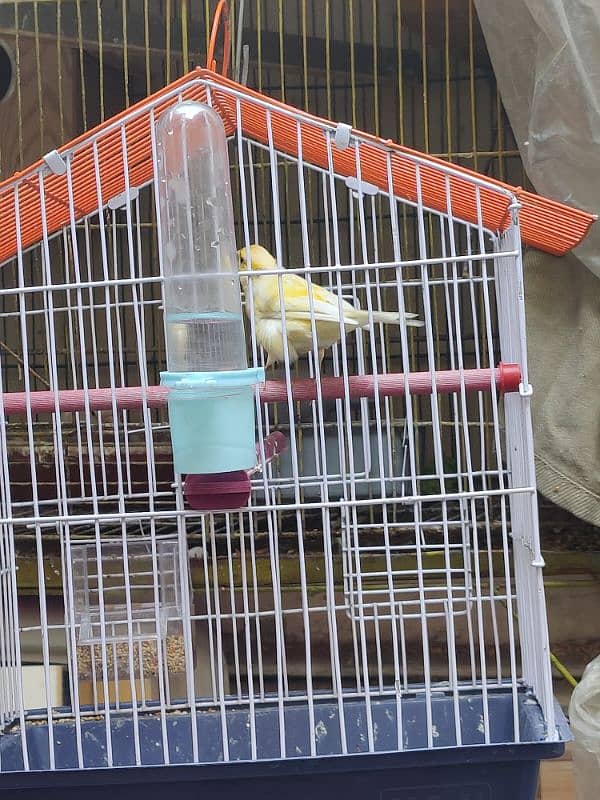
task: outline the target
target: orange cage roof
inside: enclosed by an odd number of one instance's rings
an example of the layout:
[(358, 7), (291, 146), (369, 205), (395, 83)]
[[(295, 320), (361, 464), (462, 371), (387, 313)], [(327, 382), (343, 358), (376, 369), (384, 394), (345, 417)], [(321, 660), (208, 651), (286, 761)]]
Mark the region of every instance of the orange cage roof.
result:
[[(42, 160), (0, 184), (0, 264), (16, 256), (19, 243), (23, 250), (42, 241), (45, 229), (50, 236), (71, 223), (71, 208), (75, 221), (84, 218), (126, 190), (125, 172), (130, 187), (140, 187), (153, 179), (151, 121), (180, 99), (206, 101), (209, 91), (212, 104), (221, 115), (228, 136), (234, 133), (240, 120), (243, 135), (297, 158), (300, 140), (303, 163), (328, 170), (330, 161), (336, 174), (374, 184), (384, 193), (392, 191), (397, 197), (413, 203), (420, 197), (423, 206), (442, 213), (451, 213), (457, 220), (477, 224), (479, 220), (488, 230), (501, 231), (509, 225), (511, 204), (516, 196), (520, 205), (519, 218), (522, 238), (527, 244), (555, 255), (563, 255), (583, 240), (596, 216), (545, 198), (371, 135), (356, 131), (350, 145), (340, 150), (333, 143), (335, 124), (275, 101), (207, 69), (197, 69), (59, 149), (59, 153), (70, 157), (71, 189), (66, 175), (49, 171)], [(40, 199), (40, 173), (43, 181), (45, 220)], [(127, 170), (123, 167), (124, 140), (126, 144)], [(100, 177), (101, 195), (97, 190), (96, 170)]]

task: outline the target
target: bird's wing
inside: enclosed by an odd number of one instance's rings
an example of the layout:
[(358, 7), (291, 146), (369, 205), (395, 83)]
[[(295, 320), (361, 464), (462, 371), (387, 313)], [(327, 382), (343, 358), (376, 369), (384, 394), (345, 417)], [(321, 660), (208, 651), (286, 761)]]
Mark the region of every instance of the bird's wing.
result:
[[(339, 312), (340, 304), (337, 296), (317, 284), (311, 284), (312, 304), (309, 298), (309, 285), (301, 276), (294, 274), (283, 275), (281, 281), (287, 320), (310, 320), (312, 316), (316, 321), (331, 322), (339, 322), (340, 316)], [(281, 319), (281, 312), (279, 292), (279, 282), (276, 275), (256, 278), (253, 287), (253, 293), (255, 310), (265, 319)], [(352, 314), (357, 310), (346, 301), (342, 299), (341, 304), (343, 317), (352, 319)]]
[[(339, 321), (339, 316), (340, 305), (337, 297), (326, 289), (314, 283), (310, 285), (310, 290), (312, 297), (312, 304), (309, 298), (309, 284), (298, 275), (288, 275), (283, 278), (283, 286), (286, 314), (289, 319), (310, 319), (312, 309), (312, 316), (315, 320), (330, 321)], [(347, 307), (352, 308), (346, 301), (342, 300), (342, 312)]]

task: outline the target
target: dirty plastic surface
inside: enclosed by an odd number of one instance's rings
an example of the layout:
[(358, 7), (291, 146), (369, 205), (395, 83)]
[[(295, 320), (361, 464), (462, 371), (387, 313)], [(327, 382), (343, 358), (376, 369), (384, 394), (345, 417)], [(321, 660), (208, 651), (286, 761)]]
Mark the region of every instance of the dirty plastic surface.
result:
[[(456, 753), (471, 746), (484, 745), (483, 706), (480, 693), (464, 694), (459, 699), (463, 748), (457, 748), (453, 719), (453, 697), (449, 694), (434, 696), (431, 702), (434, 734), (433, 749), (453, 748)], [(316, 748), (316, 756), (340, 756), (342, 752), (338, 703), (327, 700), (314, 703)], [(427, 748), (426, 702), (422, 695), (404, 697), (401, 703), (403, 743), (406, 752), (397, 754), (399, 760), (410, 751), (421, 751)], [(310, 735), (308, 706), (304, 702), (285, 706), (287, 760), (310, 758)], [(198, 735), (199, 762), (207, 764), (222, 762), (224, 757), (221, 742), (221, 713), (217, 707), (195, 712)], [(371, 703), (375, 750), (379, 753), (395, 752), (398, 724), (395, 698), (372, 698)], [(271, 761), (280, 757), (279, 709), (275, 703), (259, 707), (255, 710), (257, 759)], [(514, 752), (535, 742), (553, 750), (564, 748), (561, 742), (545, 743), (545, 724), (538, 703), (528, 694), (519, 693), (519, 714), (522, 744), (510, 746)], [(490, 747), (513, 742), (514, 738), (512, 700), (510, 691), (489, 694)], [(166, 716), (170, 761), (175, 764), (191, 763), (192, 758), (192, 718), (189, 712), (174, 712)], [(348, 754), (367, 754), (369, 745), (365, 700), (350, 699), (343, 703)], [(251, 760), (250, 717), (247, 709), (229, 708), (226, 713), (230, 762)], [(139, 716), (141, 755), (143, 765), (162, 765), (164, 761), (159, 709)], [(114, 766), (135, 766), (135, 759), (132, 715), (127, 712), (112, 715), (111, 725)], [(81, 723), (85, 766), (92, 768), (107, 766), (105, 721), (84, 718)], [(73, 720), (55, 721), (53, 728), (57, 769), (75, 769), (77, 765), (77, 746), (76, 727)], [(49, 770), (48, 725), (38, 723), (26, 726), (31, 770)], [(14, 730), (0, 737), (1, 772), (23, 769), (20, 731)]]
[[(218, 708), (196, 712), (200, 765), (185, 764), (192, 759), (191, 717), (189, 712), (167, 715), (167, 732), (172, 766), (152, 766), (163, 762), (159, 713), (139, 719), (142, 767), (128, 767), (135, 762), (131, 715), (111, 720), (114, 762), (123, 767), (106, 769), (106, 735), (104, 723), (93, 719), (82, 723), (82, 741), (86, 770), (76, 770), (76, 731), (72, 721), (54, 724), (57, 771), (49, 772), (47, 726), (37, 724), (26, 729), (32, 769), (40, 772), (0, 772), (0, 791), (18, 793), (19, 800), (39, 800), (41, 787), (45, 800), (104, 800), (109, 792), (111, 800), (163, 800), (171, 791), (181, 800), (238, 800), (242, 796), (271, 800), (331, 800), (336, 797), (353, 800), (504, 800), (508, 797), (535, 800), (540, 759), (562, 756), (568, 731), (561, 731), (562, 740), (546, 742), (544, 721), (538, 703), (524, 691), (519, 694), (519, 713), (522, 743), (510, 744), (513, 734), (512, 694), (507, 690), (489, 694), (491, 744), (483, 745), (482, 696), (476, 692), (459, 698), (464, 747), (456, 747), (453, 719), (453, 696), (443, 695), (432, 698), (432, 711), (435, 736), (432, 750), (427, 750), (425, 697), (421, 696), (404, 697), (401, 703), (404, 752), (394, 752), (398, 720), (395, 698), (371, 698), (376, 754), (368, 754), (365, 701), (351, 699), (343, 702), (348, 755), (341, 755), (340, 717), (337, 703), (317, 700), (314, 708), (317, 758), (310, 758), (309, 714), (305, 702), (285, 707), (287, 759), (279, 759), (279, 730), (277, 705), (265, 706), (256, 712), (257, 761), (251, 762), (249, 711), (231, 708), (226, 713), (230, 763), (221, 763), (221, 714)], [(22, 770), (20, 734), (16, 731), (0, 737), (1, 770)]]

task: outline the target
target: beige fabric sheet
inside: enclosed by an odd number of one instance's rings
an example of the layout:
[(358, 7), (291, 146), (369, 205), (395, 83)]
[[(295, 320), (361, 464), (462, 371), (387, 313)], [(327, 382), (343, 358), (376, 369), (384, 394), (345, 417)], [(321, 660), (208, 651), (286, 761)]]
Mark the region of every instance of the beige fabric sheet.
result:
[(589, 523), (600, 526), (600, 280), (573, 255), (557, 258), (531, 249), (524, 256), (525, 288), (530, 379), (534, 389), (532, 401), (538, 488), (548, 498)]

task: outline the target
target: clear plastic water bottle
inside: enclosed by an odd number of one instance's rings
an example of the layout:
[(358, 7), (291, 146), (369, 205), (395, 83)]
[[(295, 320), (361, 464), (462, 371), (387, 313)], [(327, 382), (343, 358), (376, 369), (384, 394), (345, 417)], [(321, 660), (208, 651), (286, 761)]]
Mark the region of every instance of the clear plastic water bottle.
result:
[(226, 140), (223, 124), (218, 114), (206, 105), (189, 101), (177, 104), (160, 119), (157, 132), (160, 220), (164, 282), (164, 295), (167, 331), (167, 362), (169, 371), (178, 372), (238, 370), (247, 368), (245, 345)]
[(159, 120), (156, 130), (159, 227), (164, 283), (164, 303), (168, 373), (161, 373), (161, 383), (169, 387), (169, 412), (176, 472), (202, 474), (244, 469), (253, 465), (255, 452), (253, 386), (264, 379), (264, 372), (247, 367), (226, 135), (220, 116), (208, 105), (184, 100), (170, 108)]

